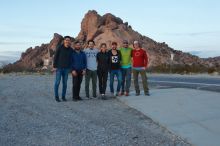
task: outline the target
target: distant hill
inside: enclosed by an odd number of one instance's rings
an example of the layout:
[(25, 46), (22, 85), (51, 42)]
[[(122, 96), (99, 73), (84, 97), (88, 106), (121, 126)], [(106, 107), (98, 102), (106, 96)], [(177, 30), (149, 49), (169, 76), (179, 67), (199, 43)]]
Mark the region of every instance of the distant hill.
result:
[[(108, 13), (102, 16), (95, 11), (90, 9), (85, 15), (81, 23), (81, 29), (77, 37), (72, 39), (72, 41), (76, 40), (81, 40), (84, 46), (88, 40), (93, 39), (95, 40), (97, 47), (105, 41), (109, 47), (112, 41), (117, 41), (119, 45), (122, 45), (122, 41), (125, 39), (129, 41), (131, 45), (134, 40), (138, 40), (143, 44), (143, 48), (149, 53), (150, 59), (149, 71), (167, 72), (171, 72), (170, 71), (179, 73), (180, 72), (207, 72), (211, 68), (215, 68), (220, 71), (219, 67), (220, 65), (219, 58), (213, 59), (203, 59), (189, 53), (185, 53), (181, 51), (176, 50), (170, 47), (164, 42), (158, 42), (146, 36), (142, 35), (138, 32), (132, 29), (128, 22), (124, 22), (121, 18), (117, 17), (112, 14)], [(22, 70), (33, 71), (40, 70), (43, 66), (45, 59), (52, 59), (54, 52), (57, 46), (61, 44), (63, 37), (55, 32), (53, 39), (47, 44), (43, 44), (34, 48), (27, 48), (26, 52), (22, 53), (21, 57), (18, 61), (13, 64), (10, 64), (4, 68), (6, 72), (15, 71), (24, 71)], [(171, 60), (171, 54), (175, 54), (173, 60)]]
[(19, 59), (19, 55), (22, 53), (18, 51), (0, 51), (0, 68), (1, 68), (6, 65), (10, 63), (12, 63)]
[(1, 68), (6, 65), (10, 63), (11, 62), (5, 61), (0, 61), (0, 68)]

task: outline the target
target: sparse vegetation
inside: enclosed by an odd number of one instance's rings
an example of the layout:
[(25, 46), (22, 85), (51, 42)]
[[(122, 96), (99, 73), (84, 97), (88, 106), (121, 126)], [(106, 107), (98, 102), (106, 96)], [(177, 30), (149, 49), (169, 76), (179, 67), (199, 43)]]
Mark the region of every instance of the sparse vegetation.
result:
[(207, 67), (203, 65), (194, 64), (190, 65), (186, 64), (187, 65), (174, 65), (172, 66), (168, 64), (162, 64), (159, 66), (151, 67), (147, 70), (150, 72), (155, 73), (171, 73), (184, 74), (199, 73), (203, 73), (214, 74), (212, 73), (218, 72), (220, 75), (220, 68), (214, 67)]
[(3, 67), (2, 70), (3, 73), (20, 72), (35, 72), (35, 70), (30, 68), (26, 68), (21, 66), (17, 66), (10, 64), (8, 65)]
[[(182, 74), (194, 74), (205, 73), (212, 74), (217, 73), (215, 74), (220, 74), (220, 67), (207, 67), (203, 65), (194, 64), (190, 65), (187, 64), (183, 65), (174, 65), (166, 64), (162, 64), (159, 66), (154, 66), (149, 68), (148, 71), (148, 72), (153, 73), (165, 73)], [(37, 73), (35, 72), (42, 74), (47, 73), (51, 73), (51, 68), (44, 70), (40, 69), (43, 68), (39, 66), (39, 67), (35, 69), (22, 67), (23, 66), (15, 66), (11, 64), (8, 65), (2, 68), (0, 68), (0, 73), (5, 73), (20, 72), (25, 73), (23, 72), (30, 73)]]

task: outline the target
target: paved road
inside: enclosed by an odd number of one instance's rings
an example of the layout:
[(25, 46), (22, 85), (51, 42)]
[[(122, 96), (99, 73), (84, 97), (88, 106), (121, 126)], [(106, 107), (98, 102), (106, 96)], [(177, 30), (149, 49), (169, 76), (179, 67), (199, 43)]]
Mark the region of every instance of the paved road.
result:
[(170, 132), (139, 112), (129, 107), (115, 99), (106, 100), (106, 101), (96, 99), (90, 100), (86, 100), (79, 102), (75, 102), (71, 101), (71, 79), (68, 83), (69, 87), (67, 93), (68, 102), (55, 103), (53, 96), (53, 76), (25, 75), (17, 75), (12, 74), (8, 75), (0, 75), (0, 145), (9, 146), (14, 145), (19, 146), (32, 145), (47, 146), (84, 145), (115, 145), (113, 146), (122, 145), (141, 145), (148, 146), (165, 145), (169, 146), (182, 145), (189, 145), (187, 142), (174, 134)]
[(156, 88), (188, 88), (195, 89), (212, 91), (216, 92), (220, 92), (220, 76), (216, 76), (200, 75), (160, 75), (150, 74), (148, 75), (149, 79), (150, 80), (148, 80), (151, 87)]

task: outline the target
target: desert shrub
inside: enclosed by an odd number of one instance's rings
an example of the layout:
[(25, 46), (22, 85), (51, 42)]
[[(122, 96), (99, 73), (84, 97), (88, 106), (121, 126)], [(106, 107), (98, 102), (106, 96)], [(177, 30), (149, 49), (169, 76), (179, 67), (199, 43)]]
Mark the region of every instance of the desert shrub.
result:
[(189, 64), (176, 64), (172, 65), (166, 64), (162, 64), (158, 66), (151, 67), (147, 70), (150, 72), (157, 73), (173, 73), (182, 74), (199, 73), (212, 73), (217, 71), (220, 72), (220, 67), (219, 70), (215, 68), (209, 68), (203, 65), (197, 64), (187, 65)]
[(217, 72), (216, 68), (212, 67), (210, 68), (209, 68), (207, 72), (209, 73), (207, 74), (213, 74), (211, 73)]

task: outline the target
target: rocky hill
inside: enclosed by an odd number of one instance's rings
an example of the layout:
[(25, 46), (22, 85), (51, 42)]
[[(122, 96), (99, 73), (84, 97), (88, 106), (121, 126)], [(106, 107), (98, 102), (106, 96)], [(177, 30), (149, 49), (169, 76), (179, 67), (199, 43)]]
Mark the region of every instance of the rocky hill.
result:
[[(139, 41), (143, 44), (143, 48), (147, 50), (149, 54), (150, 58), (150, 68), (153, 70), (166, 71), (174, 68), (181, 71), (187, 71), (187, 66), (189, 70), (196, 67), (200, 70), (204, 71), (210, 67), (220, 66), (220, 58), (212, 59), (203, 59), (191, 54), (176, 50), (170, 47), (164, 42), (160, 43), (146, 36), (141, 35), (140, 33), (132, 29), (128, 22), (123, 22), (123, 20), (109, 13), (101, 16), (96, 11), (92, 10), (87, 12), (81, 23), (81, 30), (78, 35), (75, 39), (73, 37), (72, 41), (76, 40), (81, 40), (84, 45), (86, 45), (86, 42), (91, 39), (94, 39), (97, 47), (105, 41), (109, 47), (112, 41), (117, 41), (120, 46), (125, 38), (131, 43), (135, 40)], [(37, 70), (41, 69), (44, 65), (45, 60), (49, 59), (51, 61), (55, 50), (58, 45), (60, 45), (63, 37), (59, 34), (55, 33), (53, 38), (50, 43), (41, 45), (34, 48), (30, 48), (26, 50), (26, 52), (22, 53), (21, 57), (18, 61), (13, 64), (10, 64), (5, 67), (4, 70), (9, 71)], [(171, 54), (175, 54), (173, 60), (171, 60)]]
[(219, 67), (220, 65), (220, 56), (217, 57), (207, 58), (206, 57), (205, 61), (216, 67)]

